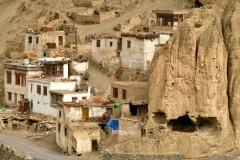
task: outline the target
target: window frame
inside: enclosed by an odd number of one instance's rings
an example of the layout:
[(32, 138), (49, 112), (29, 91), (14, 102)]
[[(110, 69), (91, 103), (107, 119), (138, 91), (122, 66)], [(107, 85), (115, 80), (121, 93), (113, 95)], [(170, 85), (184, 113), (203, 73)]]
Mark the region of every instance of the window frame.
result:
[(113, 96), (114, 98), (118, 98), (118, 88), (113, 87)]
[(97, 39), (96, 42), (96, 47), (101, 47), (101, 40)]
[(12, 92), (7, 92), (8, 96), (8, 101), (12, 101)]
[(32, 36), (28, 36), (28, 43), (32, 43)]
[(43, 95), (46, 96), (47, 96), (47, 87), (45, 86), (43, 86)]
[(37, 94), (41, 95), (41, 85), (37, 85), (36, 88), (37, 86)]
[(6, 82), (7, 84), (11, 84), (12, 82), (12, 75), (11, 71), (6, 71), (6, 75), (7, 81)]
[(131, 48), (131, 41), (129, 40), (127, 40), (127, 48)]
[(122, 90), (122, 99), (125, 100), (127, 99), (127, 90), (123, 89)]

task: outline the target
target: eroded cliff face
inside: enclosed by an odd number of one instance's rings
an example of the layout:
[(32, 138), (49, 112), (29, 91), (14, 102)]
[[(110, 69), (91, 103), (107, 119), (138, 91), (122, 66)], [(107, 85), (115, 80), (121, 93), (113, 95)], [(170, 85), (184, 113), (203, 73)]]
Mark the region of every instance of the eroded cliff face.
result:
[[(149, 153), (182, 153), (187, 159), (197, 159), (222, 155), (229, 151), (240, 147), (240, 81), (240, 32), (239, 28), (240, 24), (240, 0), (199, 0), (205, 7), (193, 9), (189, 14), (187, 18), (177, 29), (164, 48), (156, 53), (151, 66), (151, 75), (149, 81), (149, 97), (150, 101), (149, 106), (149, 121), (146, 126), (147, 136), (141, 140), (134, 140), (125, 143), (124, 146), (120, 144), (115, 148), (122, 152), (134, 153), (138, 152)], [(142, 144), (142, 148), (132, 149), (128, 147), (127, 143), (131, 146), (137, 146)]]

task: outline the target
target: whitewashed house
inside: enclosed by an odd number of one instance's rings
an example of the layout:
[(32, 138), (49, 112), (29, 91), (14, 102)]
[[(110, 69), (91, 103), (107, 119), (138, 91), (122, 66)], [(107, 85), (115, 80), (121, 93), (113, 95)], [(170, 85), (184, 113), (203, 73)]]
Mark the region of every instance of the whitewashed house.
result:
[(5, 105), (8, 106), (17, 106), (19, 105), (18, 102), (19, 101), (25, 98), (28, 98), (28, 77), (31, 76), (40, 76), (42, 72), (42, 66), (36, 64), (32, 65), (31, 66), (28, 62), (26, 63), (22, 62), (24, 63), (5, 63), (4, 66), (4, 89)]
[(102, 65), (102, 67), (107, 68), (109, 67), (109, 62), (113, 59), (117, 59), (119, 58), (118, 45), (118, 38), (114, 37), (109, 37), (102, 36), (97, 38), (92, 39), (92, 60), (94, 63)]
[(33, 77), (34, 78), (28, 78), (28, 98), (32, 105), (32, 111), (34, 112), (52, 116), (55, 117), (57, 116), (57, 112), (56, 105), (57, 101), (68, 102), (74, 102), (79, 101), (85, 99), (89, 99), (90, 95), (90, 86), (86, 85), (83, 88), (81, 85), (81, 80), (79, 75), (73, 76), (69, 76), (69, 67), (70, 59), (57, 58), (47, 58), (45, 62), (43, 60), (43, 73), (41, 77), (37, 78)]
[(152, 60), (154, 54), (156, 50), (155, 51), (155, 46), (159, 44), (159, 34), (141, 33), (122, 33), (120, 38), (94, 38), (92, 41), (92, 61), (98, 64), (102, 64), (102, 67), (107, 68), (110, 72), (115, 70), (120, 67), (126, 69), (136, 69), (145, 70), (143, 71), (149, 70), (150, 64)]
[(62, 49), (65, 47), (66, 41), (65, 32), (63, 31), (53, 31), (39, 32), (35, 32), (31, 30), (28, 30), (25, 35), (25, 51), (29, 51), (31, 50), (36, 52), (38, 58), (49, 56), (46, 54), (50, 54), (49, 51), (50, 50), (54, 51)]

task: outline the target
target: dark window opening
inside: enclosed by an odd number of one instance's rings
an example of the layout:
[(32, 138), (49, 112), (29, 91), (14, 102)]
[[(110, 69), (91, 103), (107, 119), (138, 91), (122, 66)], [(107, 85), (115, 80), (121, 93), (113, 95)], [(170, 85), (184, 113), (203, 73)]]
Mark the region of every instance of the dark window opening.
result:
[(113, 96), (114, 98), (118, 98), (118, 88), (113, 88)]
[(68, 135), (67, 130), (67, 128), (65, 128), (65, 133), (64, 131), (65, 135), (66, 137)]
[(59, 36), (59, 45), (63, 45), (63, 36)]
[(20, 75), (19, 74), (15, 74), (15, 83), (16, 85), (20, 85)]
[(47, 96), (47, 87), (45, 86), (43, 86), (43, 95)]
[(39, 41), (39, 37), (36, 37), (36, 42), (38, 45)]
[(77, 102), (77, 97), (72, 97), (72, 102)]
[(59, 117), (61, 117), (61, 111), (59, 111)]
[(177, 119), (170, 120), (168, 123), (168, 127), (171, 127), (172, 129), (172, 131), (185, 132), (192, 132), (196, 131), (196, 126), (191, 120), (188, 116), (189, 115), (185, 115), (185, 116), (178, 117)]
[(59, 122), (58, 124), (58, 132), (60, 132), (61, 128), (61, 124)]
[(127, 48), (131, 48), (131, 41), (127, 41)]
[(120, 50), (122, 49), (122, 38), (119, 38), (118, 41), (117, 45), (117, 49)]
[(12, 75), (11, 72), (6, 72), (7, 76), (7, 84), (11, 84), (12, 79)]
[(133, 106), (130, 102), (130, 111), (132, 116), (137, 116), (137, 111), (138, 107), (134, 105)]
[(39, 85), (37, 85), (37, 94), (39, 94), (40, 96), (41, 92), (41, 86)]
[(123, 89), (122, 92), (122, 99), (126, 99), (127, 95), (127, 91)]
[(28, 42), (31, 43), (32, 43), (32, 36), (29, 36), (28, 38)]
[(97, 140), (92, 140), (92, 151), (98, 151), (98, 147)]
[(114, 42), (110, 42), (110, 47), (112, 47), (113, 43)]
[(43, 55), (43, 57), (46, 57), (46, 52), (44, 52)]
[(96, 42), (96, 46), (99, 47), (100, 47), (101, 41), (102, 40), (97, 40)]
[(10, 92), (8, 92), (8, 101), (11, 101), (12, 99), (12, 93)]

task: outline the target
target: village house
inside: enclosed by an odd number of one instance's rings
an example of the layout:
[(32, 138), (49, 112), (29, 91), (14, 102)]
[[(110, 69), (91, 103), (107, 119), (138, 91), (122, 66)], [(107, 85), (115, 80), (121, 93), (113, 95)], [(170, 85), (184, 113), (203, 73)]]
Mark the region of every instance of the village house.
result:
[(18, 101), (19, 101), (25, 98), (28, 98), (28, 78), (31, 76), (40, 76), (42, 72), (42, 66), (37, 64), (30, 65), (28, 60), (24, 60), (26, 61), (22, 63), (17, 62), (11, 63), (5, 63), (4, 66), (4, 89), (5, 105), (8, 106), (18, 106)]
[(130, 33), (122, 33), (120, 38), (116, 38), (110, 37), (110, 38), (106, 36), (102, 38), (98, 37), (92, 39), (92, 61), (103, 66), (101, 67), (107, 68), (110, 72), (115, 71), (119, 68), (128, 69), (137, 69), (145, 71), (149, 70), (152, 59), (155, 52), (155, 45), (157, 45), (159, 36), (158, 34)]
[(100, 136), (101, 128), (103, 129), (107, 122), (108, 122), (109, 118), (103, 116), (106, 112), (110, 115), (112, 115), (112, 109), (113, 105), (108, 103), (107, 99), (102, 101), (100, 97), (96, 96), (88, 100), (84, 100), (77, 103), (67, 102), (58, 103), (57, 120), (56, 142), (61, 149), (71, 155), (80, 155), (87, 152), (98, 151), (98, 145), (100, 141)]
[[(31, 102), (33, 112), (39, 113), (47, 115), (51, 115), (56, 118), (57, 112), (56, 105), (57, 101), (68, 102), (72, 102), (79, 101), (85, 99), (89, 99), (90, 95), (90, 86), (86, 84), (83, 86), (81, 86), (85, 83), (81, 83), (81, 78), (79, 74), (75, 75), (69, 76), (69, 65), (71, 61), (69, 58), (64, 58), (58, 57), (60, 58), (44, 58), (42, 62), (43, 66), (43, 73), (38, 77), (33, 76), (28, 78), (28, 98)], [(82, 68), (86, 70), (85, 66)]]
[(37, 55), (38, 58), (44, 57), (48, 57), (52, 52), (60, 50), (64, 48), (66, 43), (65, 37), (66, 35), (64, 31), (55, 31), (57, 30), (53, 27), (49, 27), (43, 26), (38, 30), (34, 30), (30, 28), (27, 31), (25, 35), (25, 51), (35, 51)]
[(139, 138), (145, 135), (146, 134), (144, 128), (144, 126), (147, 120), (148, 110), (148, 103), (149, 99), (148, 94), (148, 83), (146, 82), (139, 82), (129, 81), (127, 82), (123, 81), (119, 81), (117, 82), (113, 82), (111, 85), (111, 97), (113, 101), (118, 102), (121, 104), (121, 117), (118, 119), (119, 121), (118, 142), (123, 142), (132, 139)]

